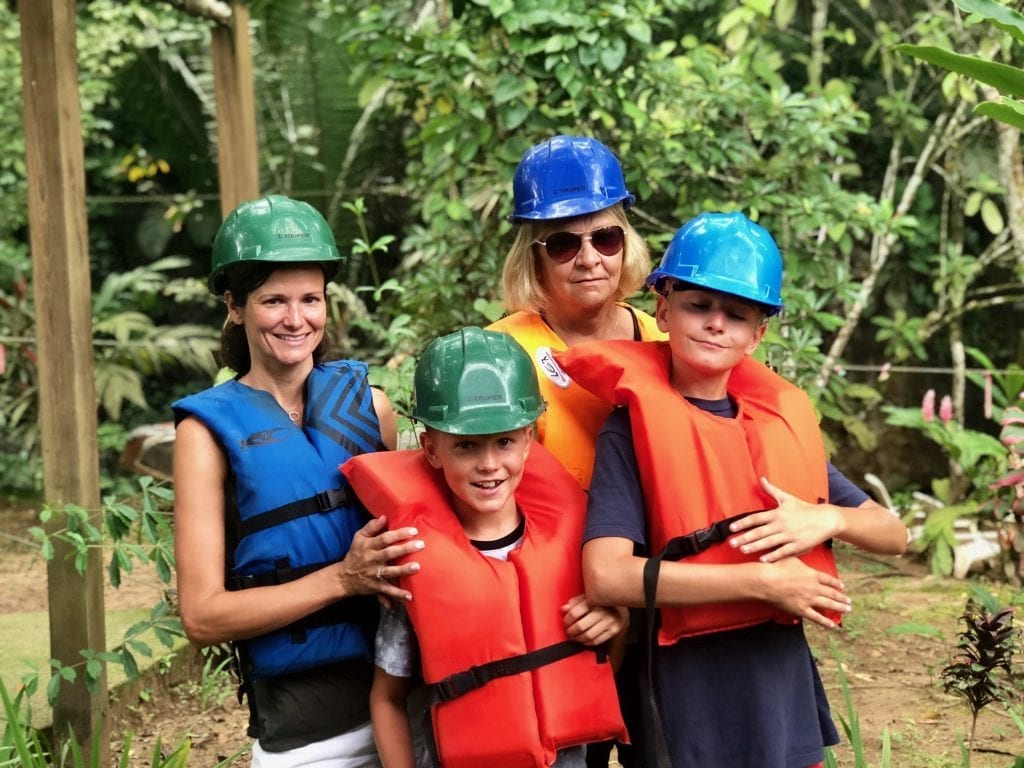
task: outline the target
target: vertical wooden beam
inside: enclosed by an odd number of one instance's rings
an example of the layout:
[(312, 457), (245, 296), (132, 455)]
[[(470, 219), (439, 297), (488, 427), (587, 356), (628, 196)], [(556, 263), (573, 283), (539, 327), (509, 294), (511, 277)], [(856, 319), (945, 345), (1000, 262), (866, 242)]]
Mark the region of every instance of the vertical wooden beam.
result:
[[(53, 505), (76, 504), (92, 511), (98, 519), (100, 502), (96, 404), (91, 323), (91, 294), (85, 202), (85, 179), (78, 85), (75, 0), (35, 0), (19, 4), (20, 17), (30, 241), (32, 255), (38, 355), (40, 424), (46, 501)], [(63, 741), (71, 728), (79, 740), (99, 739), (103, 755), (108, 753), (105, 714), (107, 689), (105, 671), (94, 695), (86, 690), (80, 649), (105, 650), (102, 557), (95, 548), (88, 556), (85, 576), (79, 575), (67, 547), (58, 547), (48, 569), (51, 656), (80, 671), (75, 684), (62, 684), (54, 711), (55, 736)]]
[(217, 116), (218, 167), (222, 219), (240, 203), (258, 197), (260, 193), (253, 73), (249, 29), (250, 12), (245, 4), (236, 0), (232, 4), (232, 22), (230, 27), (218, 25), (213, 28), (211, 45), (214, 70), (214, 86)]

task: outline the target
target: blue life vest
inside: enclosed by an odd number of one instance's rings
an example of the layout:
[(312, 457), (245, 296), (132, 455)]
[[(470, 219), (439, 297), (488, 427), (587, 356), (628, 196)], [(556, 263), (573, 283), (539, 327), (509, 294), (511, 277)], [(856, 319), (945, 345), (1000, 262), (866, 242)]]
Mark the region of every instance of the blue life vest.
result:
[[(177, 422), (190, 415), (199, 419), (218, 440), (227, 457), (229, 471), (226, 487), (227, 589), (241, 589), (289, 582), (345, 557), (355, 533), (369, 518), (353, 498), (338, 467), (352, 456), (384, 448), (364, 364), (351, 361), (336, 361), (315, 366), (307, 380), (305, 427), (292, 423), (272, 395), (233, 380), (173, 403)], [(347, 659), (372, 660), (372, 646), (378, 609), (373, 596), (346, 598), (289, 626), (240, 643), (252, 677), (263, 678), (305, 670)]]

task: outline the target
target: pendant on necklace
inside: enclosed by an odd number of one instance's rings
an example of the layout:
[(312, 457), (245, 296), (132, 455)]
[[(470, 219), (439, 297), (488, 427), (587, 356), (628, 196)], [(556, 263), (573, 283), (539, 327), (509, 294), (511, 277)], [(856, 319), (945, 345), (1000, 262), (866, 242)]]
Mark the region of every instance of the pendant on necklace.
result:
[(294, 423), (298, 423), (300, 419), (301, 414), (297, 411), (287, 411), (288, 418)]

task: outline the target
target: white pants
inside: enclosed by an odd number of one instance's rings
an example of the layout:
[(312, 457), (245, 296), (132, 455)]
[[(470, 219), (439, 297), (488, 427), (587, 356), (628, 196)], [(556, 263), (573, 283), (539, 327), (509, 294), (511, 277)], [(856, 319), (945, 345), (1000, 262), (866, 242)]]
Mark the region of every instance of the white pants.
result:
[(366, 723), (338, 736), (283, 752), (267, 752), (260, 747), (258, 741), (253, 744), (251, 768), (381, 768), (370, 722)]

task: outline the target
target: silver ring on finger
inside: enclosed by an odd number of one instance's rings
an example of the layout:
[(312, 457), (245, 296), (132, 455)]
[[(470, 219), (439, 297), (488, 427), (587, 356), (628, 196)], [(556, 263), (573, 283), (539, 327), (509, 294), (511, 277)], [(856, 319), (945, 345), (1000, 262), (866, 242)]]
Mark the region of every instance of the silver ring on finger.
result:
[(376, 579), (379, 581), (384, 581), (384, 565), (378, 565), (376, 572)]

